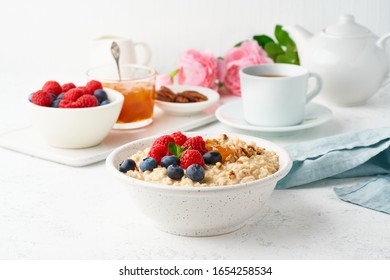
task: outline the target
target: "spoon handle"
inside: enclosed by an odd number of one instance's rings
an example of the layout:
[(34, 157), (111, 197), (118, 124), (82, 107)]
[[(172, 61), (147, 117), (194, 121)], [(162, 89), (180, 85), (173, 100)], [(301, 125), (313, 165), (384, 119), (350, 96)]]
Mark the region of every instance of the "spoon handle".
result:
[(117, 69), (119, 78), (119, 81), (121, 81), (121, 76), (119, 64), (120, 50), (119, 45), (114, 41), (113, 40), (111, 47), (111, 52), (116, 62)]

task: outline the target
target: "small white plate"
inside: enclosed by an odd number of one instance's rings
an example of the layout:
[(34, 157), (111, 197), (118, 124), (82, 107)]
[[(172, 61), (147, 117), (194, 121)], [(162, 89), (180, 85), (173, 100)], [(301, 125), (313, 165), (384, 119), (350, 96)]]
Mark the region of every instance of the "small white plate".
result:
[(220, 97), (218, 93), (211, 89), (203, 87), (198, 86), (180, 85), (175, 85), (166, 87), (170, 88), (174, 93), (184, 92), (183, 91), (191, 90), (196, 91), (208, 97), (207, 101), (187, 103), (182, 103), (166, 102), (158, 100), (155, 100), (155, 104), (162, 110), (171, 114), (180, 115), (185, 115), (198, 113), (204, 110), (214, 104), (218, 101)]
[(252, 131), (267, 133), (275, 133), (282, 134), (294, 132), (318, 126), (328, 121), (332, 116), (332, 111), (328, 108), (322, 105), (314, 103), (310, 103), (306, 105), (304, 120), (301, 124), (292, 126), (275, 127), (271, 127), (257, 126), (249, 124), (244, 118), (242, 103), (242, 100), (228, 103), (218, 108), (216, 112), (216, 116), (218, 120), (227, 125), (236, 128), (245, 130)]

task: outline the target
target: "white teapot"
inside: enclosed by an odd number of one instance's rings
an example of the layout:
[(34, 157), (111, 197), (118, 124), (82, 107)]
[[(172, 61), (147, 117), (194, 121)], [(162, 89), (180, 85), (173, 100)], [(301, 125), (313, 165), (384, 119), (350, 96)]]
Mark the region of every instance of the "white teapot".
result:
[(379, 38), (365, 27), (356, 23), (353, 15), (344, 15), (339, 17), (339, 22), (324, 29), (321, 33), (314, 35), (299, 26), (284, 27), (296, 43), (302, 65), (310, 71), (319, 74), (323, 81), (323, 90), (321, 94), (325, 99), (337, 105), (346, 106), (360, 105), (373, 95), (383, 84), (387, 77), (389, 70), (389, 59), (385, 49), (385, 43), (390, 37), (390, 33)]

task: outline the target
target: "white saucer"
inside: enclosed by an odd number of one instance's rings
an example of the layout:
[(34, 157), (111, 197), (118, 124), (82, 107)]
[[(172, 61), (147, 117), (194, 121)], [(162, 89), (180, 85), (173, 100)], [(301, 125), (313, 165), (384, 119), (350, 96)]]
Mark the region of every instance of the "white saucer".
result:
[(292, 126), (274, 127), (255, 126), (250, 124), (245, 121), (243, 112), (242, 101), (231, 102), (223, 105), (217, 109), (216, 114), (217, 119), (221, 122), (229, 126), (240, 129), (251, 131), (261, 132), (266, 133), (288, 133), (295, 132), (306, 129), (318, 126), (328, 121), (332, 116), (332, 111), (328, 108), (322, 105), (314, 103), (310, 103), (306, 105), (306, 109), (305, 113), (304, 120), (301, 124)]

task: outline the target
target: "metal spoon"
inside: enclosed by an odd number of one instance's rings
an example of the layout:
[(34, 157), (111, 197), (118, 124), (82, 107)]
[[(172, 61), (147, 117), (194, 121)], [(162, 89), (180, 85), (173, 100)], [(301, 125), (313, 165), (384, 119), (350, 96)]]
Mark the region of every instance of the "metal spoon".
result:
[(118, 72), (119, 80), (120, 82), (121, 80), (121, 76), (119, 64), (120, 53), (120, 49), (118, 45), (115, 41), (113, 41), (111, 47), (111, 52), (116, 62)]

